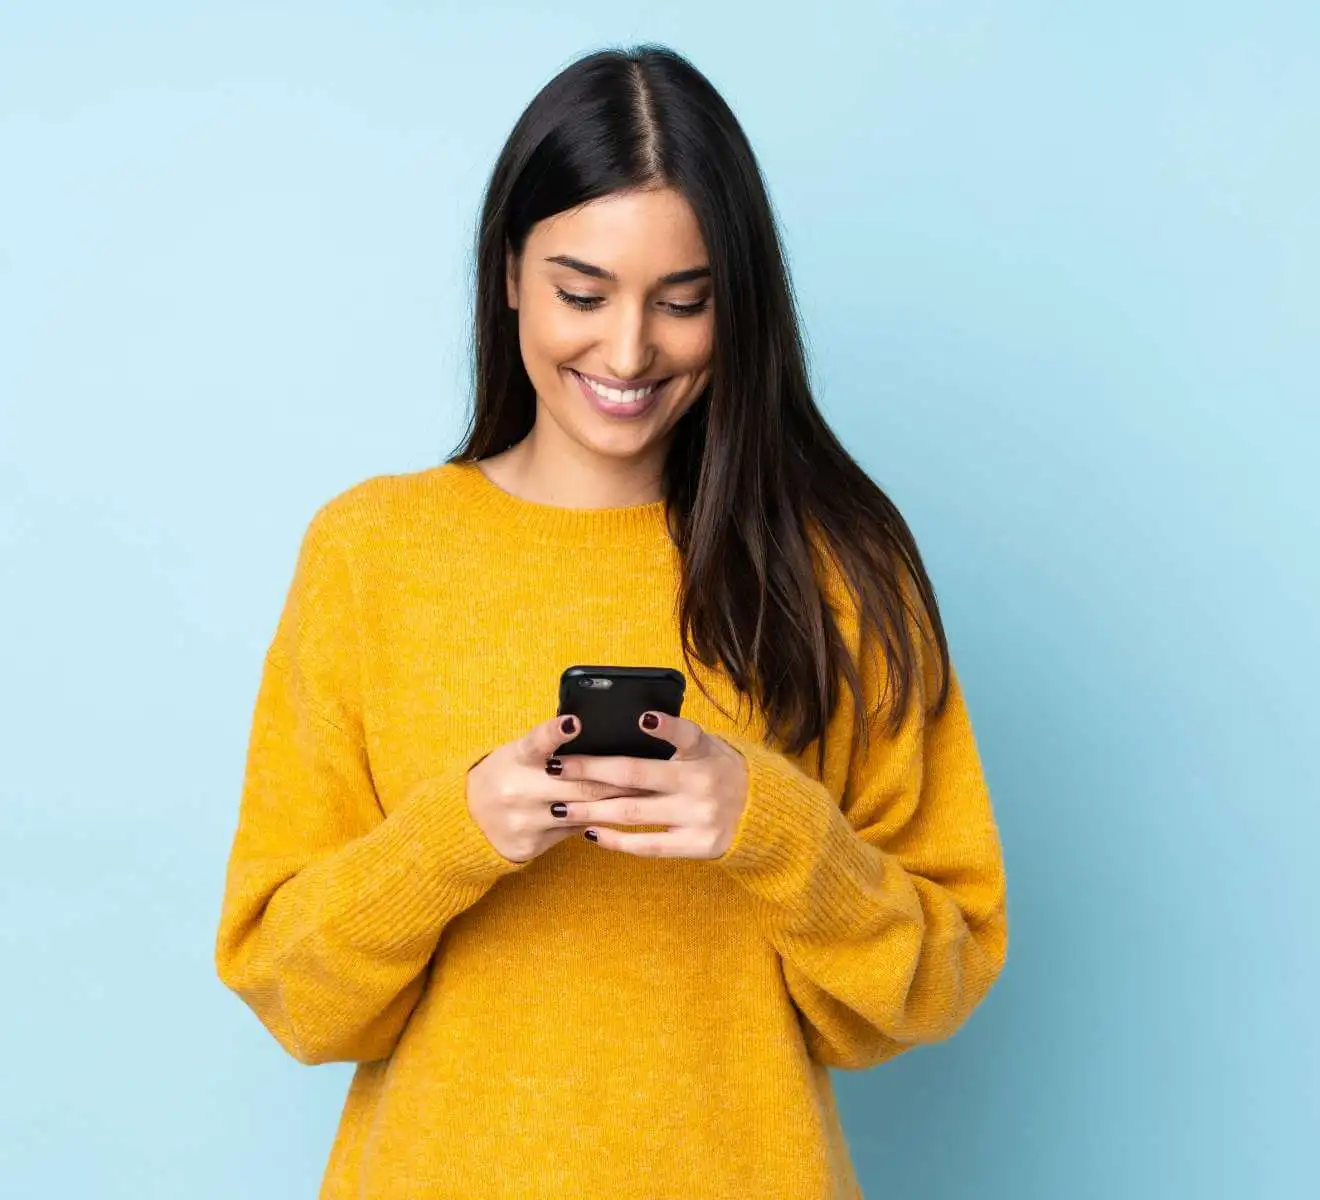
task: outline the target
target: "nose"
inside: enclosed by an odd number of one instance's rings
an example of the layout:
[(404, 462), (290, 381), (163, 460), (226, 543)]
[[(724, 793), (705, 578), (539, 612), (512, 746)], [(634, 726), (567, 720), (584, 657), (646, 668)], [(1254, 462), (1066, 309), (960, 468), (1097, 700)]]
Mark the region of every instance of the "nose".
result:
[(612, 320), (606, 332), (602, 349), (606, 370), (611, 376), (623, 380), (641, 379), (654, 356), (650, 336), (650, 328), (644, 306), (619, 303), (613, 306)]

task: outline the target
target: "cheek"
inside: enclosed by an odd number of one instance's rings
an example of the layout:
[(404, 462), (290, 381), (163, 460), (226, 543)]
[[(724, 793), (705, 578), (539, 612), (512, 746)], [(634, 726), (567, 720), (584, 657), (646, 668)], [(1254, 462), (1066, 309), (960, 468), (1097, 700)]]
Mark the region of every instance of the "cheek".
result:
[(574, 320), (575, 314), (562, 305), (550, 305), (532, 304), (519, 309), (519, 335), (524, 357), (533, 362), (543, 371), (554, 371), (562, 363), (578, 356), (589, 342), (580, 322)]
[(699, 371), (708, 363), (715, 344), (715, 320), (707, 311), (699, 317), (689, 317), (665, 322), (665, 333), (664, 342), (665, 356), (674, 363), (681, 363), (688, 371)]
[(666, 341), (666, 355), (669, 360), (689, 372), (696, 373), (708, 366), (713, 355), (714, 329), (714, 320), (704, 317), (696, 319), (689, 319), (672, 330)]

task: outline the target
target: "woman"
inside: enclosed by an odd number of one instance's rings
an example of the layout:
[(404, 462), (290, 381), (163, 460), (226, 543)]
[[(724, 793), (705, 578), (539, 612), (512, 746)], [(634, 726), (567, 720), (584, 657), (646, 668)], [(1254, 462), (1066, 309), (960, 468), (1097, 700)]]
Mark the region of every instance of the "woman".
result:
[[(705, 78), (673, 52), (592, 53), (548, 83), (517, 122), (490, 179), (478, 237), (474, 421), (460, 453), (436, 468), (368, 479), (329, 501), (312, 517), (262, 675), (216, 950), (218, 973), (299, 1062), (358, 1062), (325, 1173), (321, 1197), (792, 1197), (859, 1197), (826, 1068), (863, 1069), (954, 1033), (994, 983), (1006, 952), (1005, 882), (995, 820), (931, 586), (905, 521), (828, 431), (812, 400), (786, 271), (759, 169), (738, 122)], [(691, 680), (682, 716), (643, 717), (642, 728), (675, 748), (671, 759), (572, 755), (573, 729), (551, 717), (561, 670), (576, 663), (675, 666)]]

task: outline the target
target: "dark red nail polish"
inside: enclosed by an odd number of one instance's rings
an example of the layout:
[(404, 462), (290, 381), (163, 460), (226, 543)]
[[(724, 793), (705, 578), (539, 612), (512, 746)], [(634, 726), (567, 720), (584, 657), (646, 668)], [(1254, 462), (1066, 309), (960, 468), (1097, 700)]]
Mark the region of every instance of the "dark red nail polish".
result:
[(561, 731), (566, 734), (570, 734), (574, 732), (576, 727), (576, 722), (574, 717), (566, 715), (560, 723)]
[(566, 817), (568, 812), (566, 803), (560, 802), (556, 802), (551, 805), (551, 812), (554, 817), (558, 818), (562, 818)]
[(545, 769), (548, 774), (557, 776), (562, 773), (563, 765), (562, 760), (554, 756), (549, 756), (546, 761)]
[(642, 725), (645, 729), (652, 730), (658, 727), (659, 723), (659, 719), (656, 713), (648, 712), (642, 716)]
[(588, 830), (584, 832), (584, 837), (593, 842), (598, 842), (598, 836), (594, 830)]

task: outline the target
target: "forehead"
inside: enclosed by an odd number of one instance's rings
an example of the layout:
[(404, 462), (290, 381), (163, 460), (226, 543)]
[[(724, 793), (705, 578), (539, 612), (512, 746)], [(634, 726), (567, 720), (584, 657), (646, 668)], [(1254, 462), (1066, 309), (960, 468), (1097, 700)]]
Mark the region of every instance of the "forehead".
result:
[(553, 216), (537, 224), (529, 234), (527, 250), (538, 259), (555, 254), (567, 254), (614, 271), (622, 280), (632, 276), (646, 280), (689, 267), (706, 265), (706, 249), (693, 209), (682, 194), (670, 188), (614, 193)]

